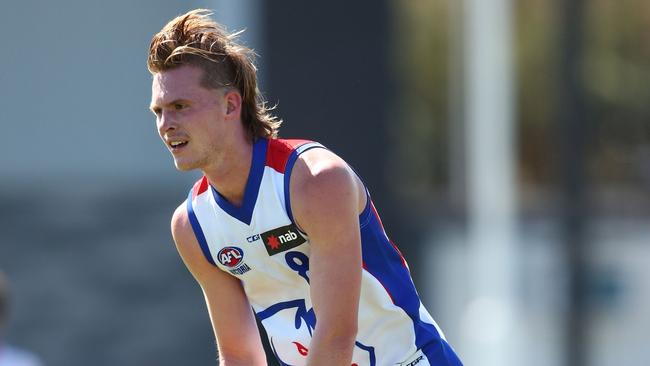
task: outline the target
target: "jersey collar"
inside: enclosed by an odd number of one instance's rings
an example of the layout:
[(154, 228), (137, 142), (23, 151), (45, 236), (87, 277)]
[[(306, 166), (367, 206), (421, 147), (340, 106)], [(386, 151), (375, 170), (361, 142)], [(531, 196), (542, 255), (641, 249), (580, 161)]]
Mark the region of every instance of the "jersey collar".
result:
[(235, 206), (223, 196), (213, 187), (212, 188), (214, 198), (216, 202), (226, 213), (247, 225), (250, 225), (254, 208), (258, 196), (260, 184), (263, 176), (266, 158), (266, 154), (268, 145), (268, 139), (260, 138), (253, 144), (253, 154), (252, 161), (248, 176), (244, 194), (244, 198), (241, 206)]

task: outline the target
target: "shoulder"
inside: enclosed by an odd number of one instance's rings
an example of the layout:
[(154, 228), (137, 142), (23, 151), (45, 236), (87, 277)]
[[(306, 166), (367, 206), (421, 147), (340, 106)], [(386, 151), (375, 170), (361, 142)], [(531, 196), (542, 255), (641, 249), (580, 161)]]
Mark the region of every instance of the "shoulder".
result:
[(186, 201), (183, 201), (175, 210), (172, 216), (171, 223), (171, 230), (174, 240), (178, 242), (178, 239), (182, 239), (183, 242), (186, 242), (194, 238), (193, 230), (189, 218)]
[(186, 266), (196, 279), (202, 283), (207, 275), (216, 269), (206, 258), (195, 235), (189, 216), (185, 201), (177, 207), (172, 216), (171, 223), (171, 232), (178, 252)]
[(172, 216), (171, 223), (171, 228), (172, 234), (175, 240), (181, 239), (183, 243), (190, 241), (196, 240), (192, 224), (190, 220), (189, 208), (189, 204), (188, 200), (193, 200), (197, 197), (203, 194), (208, 190), (209, 184), (208, 179), (204, 176), (196, 181), (191, 188), (189, 195), (175, 210)]
[(365, 189), (359, 179), (346, 162), (337, 155), (326, 149), (311, 149), (300, 155), (295, 164), (292, 174), (290, 188), (292, 210), (297, 224), (309, 233), (310, 222), (314, 221), (322, 223), (324, 218), (329, 217), (335, 219), (346, 211), (357, 215), (365, 203)]
[(305, 189), (308, 190), (316, 188), (326, 188), (330, 186), (334, 188), (342, 184), (351, 183), (354, 181), (354, 173), (344, 160), (332, 152), (326, 149), (319, 148), (306, 151), (299, 156), (296, 161), (292, 173), (292, 181), (299, 192)]

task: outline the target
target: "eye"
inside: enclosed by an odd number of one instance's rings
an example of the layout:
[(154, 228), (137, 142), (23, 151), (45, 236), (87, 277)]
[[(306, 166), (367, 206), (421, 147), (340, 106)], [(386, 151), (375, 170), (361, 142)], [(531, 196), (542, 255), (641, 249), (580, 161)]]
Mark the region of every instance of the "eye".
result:
[(174, 109), (178, 111), (178, 110), (182, 110), (185, 109), (186, 106), (184, 104), (180, 103), (174, 103), (173, 108), (174, 106)]
[(158, 117), (160, 117), (161, 113), (161, 108), (155, 107), (157, 108), (152, 108), (151, 111)]

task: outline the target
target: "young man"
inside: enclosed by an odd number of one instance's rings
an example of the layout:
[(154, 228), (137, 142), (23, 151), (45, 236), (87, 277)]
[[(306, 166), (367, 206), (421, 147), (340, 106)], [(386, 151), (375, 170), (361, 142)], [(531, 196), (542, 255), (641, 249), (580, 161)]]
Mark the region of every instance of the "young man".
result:
[(270, 115), (257, 89), (256, 70), (251, 60), (252, 51), (240, 45), (202, 10), (195, 10), (171, 20), (151, 41), (148, 67), (153, 76), (151, 110), (156, 115), (158, 132), (170, 151), (179, 170), (200, 169), (204, 175), (192, 188), (186, 201), (177, 208), (172, 219), (172, 233), (182, 259), (203, 290), (218, 346), (221, 365), (265, 365), (266, 361), (255, 320), (256, 315), (267, 330), (271, 347), (281, 365), (369, 366), (374, 365), (462, 365), (442, 333), (420, 302), (404, 259), (388, 238), (363, 183), (343, 160), (316, 142), (276, 139), (280, 121)]

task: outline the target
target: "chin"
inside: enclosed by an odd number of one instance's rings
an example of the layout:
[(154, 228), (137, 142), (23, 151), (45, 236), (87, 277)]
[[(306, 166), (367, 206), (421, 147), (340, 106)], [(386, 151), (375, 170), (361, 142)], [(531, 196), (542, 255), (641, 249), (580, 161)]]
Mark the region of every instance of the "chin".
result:
[(191, 162), (186, 162), (175, 160), (174, 162), (177, 170), (185, 172), (186, 171), (190, 171), (198, 168), (196, 165)]

